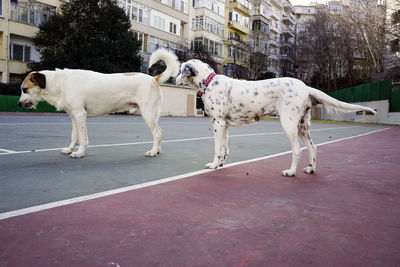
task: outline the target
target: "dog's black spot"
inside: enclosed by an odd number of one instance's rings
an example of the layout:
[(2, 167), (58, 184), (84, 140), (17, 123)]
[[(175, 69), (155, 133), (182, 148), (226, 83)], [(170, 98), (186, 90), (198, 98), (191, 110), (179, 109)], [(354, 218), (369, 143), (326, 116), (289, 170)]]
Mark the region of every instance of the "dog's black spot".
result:
[(244, 104), (242, 103), (238, 104), (241, 106), (239, 107), (244, 107)]
[(216, 133), (217, 131), (215, 128), (214, 132)]
[(296, 106), (296, 109), (299, 110), (299, 106)]
[(285, 82), (285, 86), (289, 86), (289, 83)]
[(292, 89), (288, 89), (289, 92), (293, 92), (293, 90)]
[(214, 107), (211, 107), (211, 110), (214, 110)]
[(312, 167), (312, 164), (310, 162), (309, 166)]
[(246, 93), (249, 93), (249, 89), (246, 89)]
[(290, 119), (288, 120), (293, 121), (293, 118), (291, 117), (288, 118)]
[(235, 112), (241, 112), (243, 110), (239, 109), (236, 109)]
[(304, 118), (302, 118), (300, 122), (302, 125), (304, 122)]
[(257, 96), (258, 94), (258, 92), (254, 92), (254, 96)]
[(219, 83), (220, 82), (216, 81), (211, 85), (215, 86), (219, 84)]

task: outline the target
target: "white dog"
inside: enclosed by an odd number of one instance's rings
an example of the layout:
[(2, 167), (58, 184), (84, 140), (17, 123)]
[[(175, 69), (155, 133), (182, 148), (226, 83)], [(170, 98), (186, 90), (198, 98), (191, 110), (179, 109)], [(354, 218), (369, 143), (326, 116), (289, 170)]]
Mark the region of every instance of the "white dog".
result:
[[(38, 102), (44, 100), (55, 106), (57, 110), (67, 112), (72, 120), (71, 144), (60, 152), (64, 154), (69, 154), (73, 158), (80, 158), (84, 156), (88, 143), (86, 120), (87, 116), (100, 116), (114, 112), (140, 109), (142, 117), (152, 133), (154, 142), (151, 150), (145, 153), (146, 156), (155, 157), (161, 150), (161, 141), (162, 131), (158, 125), (162, 96), (159, 84), (165, 82), (172, 76), (176, 76), (179, 71), (179, 63), (175, 54), (163, 49), (159, 49), (152, 54), (149, 62), (150, 67), (159, 60), (163, 60), (167, 67), (165, 71), (156, 77), (141, 73), (129, 73), (107, 74), (84, 70), (73, 70), (69, 69), (50, 71), (31, 72), (25, 79), (21, 86), (22, 92), (19, 102), (20, 106), (31, 108), (36, 106)], [(78, 142), (79, 146), (77, 151), (73, 152)]]
[(190, 60), (181, 64), (181, 72), (176, 79), (177, 84), (187, 85), (201, 94), (206, 111), (212, 119), (215, 135), (215, 148), (214, 161), (206, 165), (206, 168), (216, 169), (223, 164), (228, 152), (228, 127), (241, 125), (259, 121), (269, 114), (275, 112), (279, 112), (281, 124), (289, 140), (292, 151), (292, 161), (290, 169), (282, 171), (283, 176), (294, 176), (296, 171), (301, 152), (297, 136), (302, 139), (309, 151), (309, 165), (304, 169), (304, 173), (314, 173), (316, 169), (316, 146), (312, 143), (309, 133), (311, 97), (323, 103), (329, 110), (354, 111), (363, 110), (375, 113), (371, 108), (346, 103), (339, 101), (316, 89), (309, 87), (299, 80), (291, 78), (280, 78), (258, 81), (249, 81), (232, 79), (223, 75), (216, 75), (213, 69), (199, 60)]

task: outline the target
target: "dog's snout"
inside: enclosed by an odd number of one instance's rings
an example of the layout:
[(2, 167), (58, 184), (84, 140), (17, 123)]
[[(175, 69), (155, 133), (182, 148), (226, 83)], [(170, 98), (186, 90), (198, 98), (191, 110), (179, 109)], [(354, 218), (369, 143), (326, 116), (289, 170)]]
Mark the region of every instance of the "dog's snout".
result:
[(19, 101), (18, 104), (18, 106), (22, 107), (23, 105), (21, 101)]

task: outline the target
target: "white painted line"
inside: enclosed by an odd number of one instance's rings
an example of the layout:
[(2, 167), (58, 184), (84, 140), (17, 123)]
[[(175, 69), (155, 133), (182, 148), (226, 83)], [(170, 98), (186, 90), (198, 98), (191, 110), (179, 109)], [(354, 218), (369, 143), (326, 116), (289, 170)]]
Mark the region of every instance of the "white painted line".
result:
[[(22, 122), (18, 123), (18, 122), (13, 123), (3, 122), (4, 123), (0, 123), (0, 125), (18, 126), (33, 125), (71, 125), (71, 122)], [(138, 124), (145, 125), (145, 121), (135, 121), (133, 122), (87, 122), (88, 125), (131, 125)], [(163, 121), (159, 122), (160, 126), (167, 124), (197, 124), (195, 125), (202, 124), (208, 124), (212, 125), (210, 121), (204, 122), (206, 121), (192, 122), (161, 122)]]
[[(45, 204), (22, 209), (6, 212), (0, 214), (0, 220), (36, 212), (67, 205), (95, 199), (125, 192), (130, 191), (174, 181), (183, 179), (213, 171), (215, 170), (204, 169), (162, 179), (144, 183), (116, 189), (83, 196), (59, 201)], [(231, 163), (224, 166), (219, 169), (227, 168), (238, 165), (272, 158), (291, 153), (290, 151), (283, 152), (271, 155), (238, 162)], [(316, 146), (320, 146), (367, 135), (390, 129), (391, 127), (373, 131), (366, 133), (344, 138), (322, 143)], [(304, 150), (305, 146), (301, 149)]]
[[(154, 141), (145, 141), (141, 142), (122, 143), (110, 144), (88, 145), (89, 148), (103, 147), (107, 147), (128, 146), (135, 145), (152, 144)], [(20, 151), (16, 151), (5, 153), (0, 153), (0, 155), (21, 154), (29, 153), (34, 152), (38, 152), (57, 151), (63, 149), (63, 147), (58, 148), (38, 149)], [(214, 136), (208, 136), (206, 137), (188, 138), (182, 139), (168, 140), (162, 141), (162, 144), (180, 142), (193, 141), (210, 139), (214, 139)], [(229, 135), (229, 138), (242, 137), (256, 136), (271, 135), (276, 135), (285, 134), (282, 130), (281, 132), (263, 133), (245, 134)], [(344, 129), (357, 128), (357, 126), (353, 126), (349, 127), (338, 127), (326, 128), (310, 130), (310, 132), (324, 131), (331, 130)]]
[(11, 153), (15, 153), (16, 151), (4, 149), (0, 149), (0, 152)]

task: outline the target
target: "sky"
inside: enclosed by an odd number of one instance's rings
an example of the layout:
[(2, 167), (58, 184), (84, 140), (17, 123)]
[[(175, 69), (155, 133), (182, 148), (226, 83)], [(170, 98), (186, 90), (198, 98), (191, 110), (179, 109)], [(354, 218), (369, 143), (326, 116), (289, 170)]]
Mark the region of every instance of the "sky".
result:
[(324, 3), (325, 5), (326, 1), (327, 0), (290, 0), (290, 2), (294, 5), (309, 5), (309, 4), (317, 2), (318, 3)]

